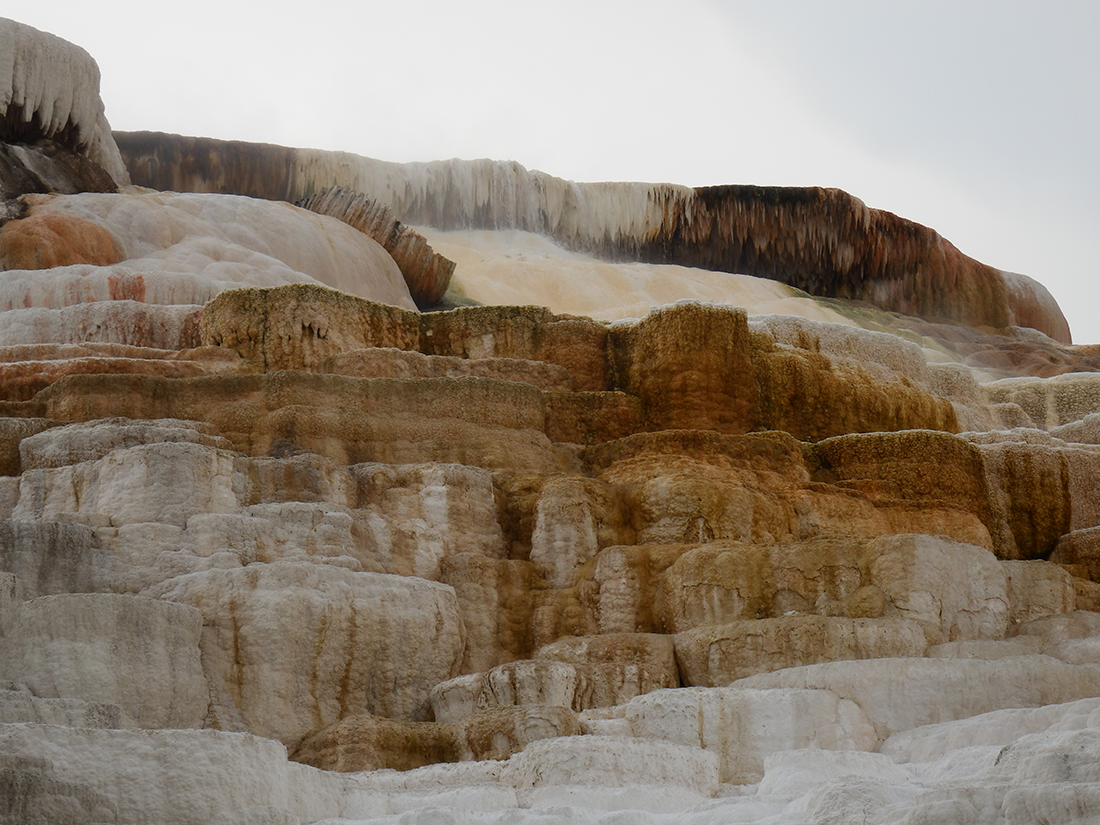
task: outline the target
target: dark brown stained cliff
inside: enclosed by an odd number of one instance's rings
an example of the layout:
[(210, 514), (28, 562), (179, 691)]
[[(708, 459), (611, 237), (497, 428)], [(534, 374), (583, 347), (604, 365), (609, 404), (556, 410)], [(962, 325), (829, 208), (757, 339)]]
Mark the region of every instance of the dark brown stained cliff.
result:
[(36, 111), (27, 119), (25, 107), (11, 101), (0, 114), (0, 143), (30, 144), (46, 139), (60, 147), (64, 147), (76, 153), (83, 153), (87, 146), (80, 141), (79, 130), (70, 118), (60, 129), (51, 129), (43, 124), (40, 113)]
[(1028, 323), (1061, 343), (1070, 343), (1069, 328), (1052, 297), (1007, 281), (1000, 271), (968, 257), (932, 229), (872, 207), (838, 189), (730, 185), (695, 188), (639, 184), (577, 184), (527, 170), (515, 162), (455, 161), (402, 165), (334, 153), (152, 133), (114, 133), (135, 184), (161, 189), (229, 193), (296, 201), (340, 181), (323, 179), (327, 176), (356, 178), (355, 188), (391, 206), (398, 220), (451, 229), (517, 229), (543, 233), (565, 246), (612, 259), (674, 264), (772, 278), (819, 296), (864, 301), (884, 309), (933, 320), (993, 330)]
[(114, 192), (118, 187), (109, 174), (86, 156), (87, 146), (81, 143), (78, 129), (70, 119), (62, 128), (50, 130), (42, 124), (39, 112), (34, 112), (29, 120), (25, 119), (26, 111), (22, 106), (12, 103), (0, 115), (0, 199), (10, 199), (26, 193), (43, 193)]
[(272, 145), (181, 136), (155, 132), (113, 132), (114, 137), (134, 184), (163, 191), (235, 194), (270, 200), (287, 200), (290, 196), (289, 185), (295, 149)]
[(866, 301), (888, 310), (934, 319), (938, 318), (979, 326), (1006, 327), (1012, 322), (1001, 272), (964, 255), (933, 230), (882, 210), (868, 208), (858, 199), (838, 189), (730, 185), (697, 188), (690, 204), (674, 203), (661, 236), (639, 246), (641, 259), (746, 274), (782, 281), (814, 295)]

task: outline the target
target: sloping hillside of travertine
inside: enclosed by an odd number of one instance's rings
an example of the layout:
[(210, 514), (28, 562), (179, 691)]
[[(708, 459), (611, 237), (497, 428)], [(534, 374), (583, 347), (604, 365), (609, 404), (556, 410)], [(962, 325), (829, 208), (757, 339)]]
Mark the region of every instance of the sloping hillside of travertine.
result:
[[(21, 192), (0, 210), (0, 823), (292, 825), (370, 823), (1082, 823), (1100, 820), (1100, 378), (1100, 353), (1015, 326), (966, 327), (802, 292), (786, 283), (665, 263), (609, 261), (526, 230), (420, 226), (422, 238), (358, 195), (340, 195), (338, 218), (244, 195), (160, 192), (123, 186), (120, 192)], [(450, 310), (421, 313), (411, 292), (440, 288), (446, 270)], [(88, 55), (54, 38), (41, 60), (83, 65)], [(95, 88), (75, 85), (71, 112), (102, 112)], [(41, 34), (0, 20), (0, 43)], [(57, 90), (28, 80), (24, 47), (18, 88)], [(101, 168), (86, 144), (67, 149)]]

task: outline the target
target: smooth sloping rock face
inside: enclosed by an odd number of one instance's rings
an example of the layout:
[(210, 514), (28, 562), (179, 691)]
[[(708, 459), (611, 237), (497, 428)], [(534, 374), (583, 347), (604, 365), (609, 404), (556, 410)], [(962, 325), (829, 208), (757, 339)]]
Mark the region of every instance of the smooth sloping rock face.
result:
[(354, 712), (414, 721), (426, 719), (428, 686), (453, 676), (459, 664), (463, 645), (463, 629), (451, 587), (414, 578), (354, 572), (328, 565), (283, 563), (204, 572), (179, 577), (149, 591), (151, 595), (197, 606), (203, 615), (203, 666), (211, 686), (211, 715), (223, 729), (243, 729), (296, 745), (305, 735)]
[[(56, 271), (69, 303), (82, 302), (81, 294), (120, 277), (132, 280), (149, 303), (204, 303), (229, 285), (269, 286), (284, 283), (321, 283), (350, 293), (415, 310), (397, 264), (376, 242), (342, 222), (291, 206), (230, 196), (153, 193), (117, 195), (26, 196), (27, 217), (5, 225), (3, 234), (22, 239), (31, 232), (19, 226), (27, 221), (53, 222), (69, 228), (66, 234), (31, 235), (38, 248), (23, 250), (11, 263), (24, 269), (35, 261), (48, 266), (86, 253), (88, 230), (77, 234), (75, 227), (97, 226), (99, 234), (112, 238), (118, 250), (118, 261), (77, 261)], [(50, 306), (56, 295), (21, 276), (19, 268), (0, 279), (0, 306)], [(112, 263), (108, 268), (90, 263)]]
[(922, 726), (895, 734), (884, 742), (881, 749), (884, 754), (911, 762), (928, 762), (940, 758), (956, 749), (980, 746), (1005, 746), (1026, 735), (1052, 730), (1067, 731), (1083, 728), (1095, 728), (1100, 719), (1100, 700), (1094, 698), (1036, 708), (998, 710), (954, 722)]
[(384, 205), (354, 191), (341, 187), (331, 187), (298, 203), (302, 207), (318, 213), (333, 216), (364, 232), (378, 242), (393, 257), (400, 268), (414, 300), (418, 306), (427, 307), (439, 301), (447, 291), (455, 264), (432, 250), (423, 237), (397, 221)]
[(108, 266), (123, 261), (123, 253), (117, 240), (108, 230), (85, 219), (72, 216), (52, 214), (36, 214), (24, 219), (9, 222), (0, 229), (0, 270), (38, 270), (81, 264)]

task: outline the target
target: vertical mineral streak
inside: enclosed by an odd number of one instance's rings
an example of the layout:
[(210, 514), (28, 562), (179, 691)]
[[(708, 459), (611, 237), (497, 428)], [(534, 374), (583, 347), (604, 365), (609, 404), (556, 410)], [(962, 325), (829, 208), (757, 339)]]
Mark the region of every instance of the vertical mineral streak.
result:
[(44, 139), (84, 156), (101, 168), (118, 184), (129, 183), (126, 167), (113, 140), (99, 93), (100, 72), (95, 60), (84, 50), (53, 35), (5, 18), (0, 18), (0, 142), (32, 144)]

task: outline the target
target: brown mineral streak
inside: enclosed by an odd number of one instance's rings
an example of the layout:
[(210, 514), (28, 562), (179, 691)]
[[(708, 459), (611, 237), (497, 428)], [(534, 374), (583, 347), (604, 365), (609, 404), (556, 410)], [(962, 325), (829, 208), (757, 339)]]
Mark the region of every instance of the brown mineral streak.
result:
[(340, 219), (377, 241), (395, 260), (402, 272), (412, 297), (419, 307), (426, 308), (438, 302), (447, 291), (456, 263), (434, 252), (422, 236), (400, 223), (385, 205), (344, 187), (330, 187), (296, 203), (301, 208)]

